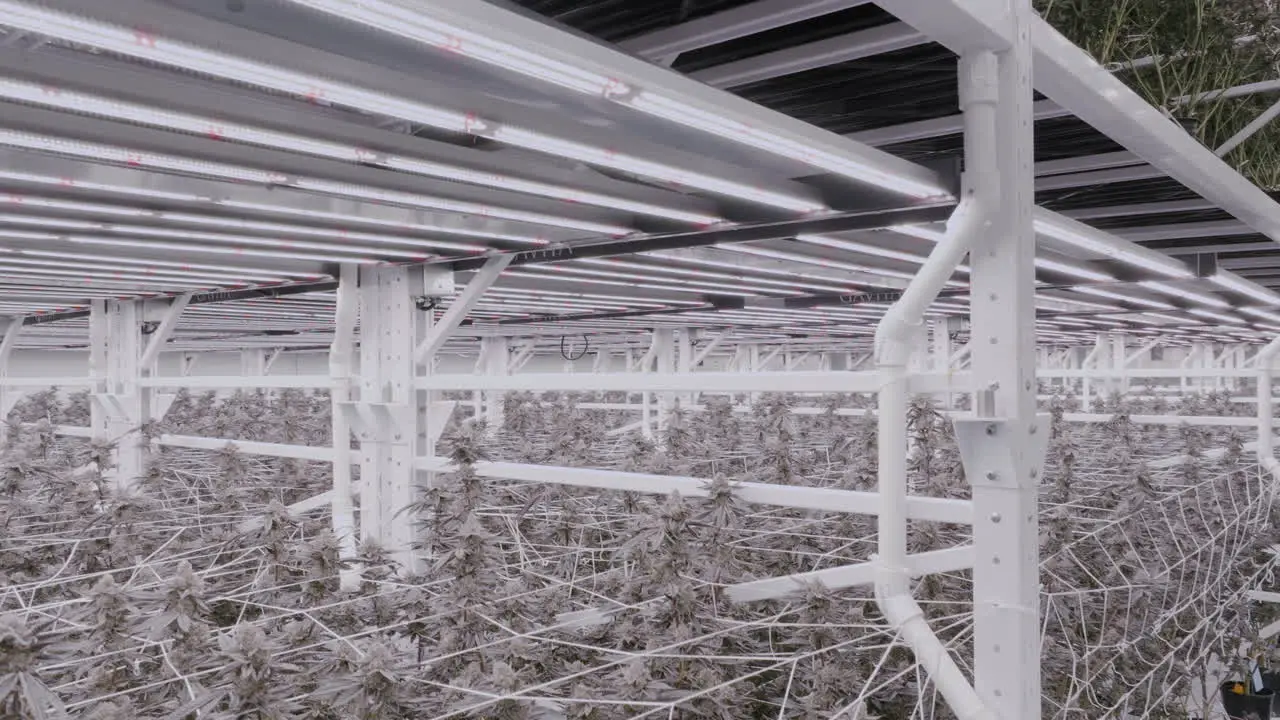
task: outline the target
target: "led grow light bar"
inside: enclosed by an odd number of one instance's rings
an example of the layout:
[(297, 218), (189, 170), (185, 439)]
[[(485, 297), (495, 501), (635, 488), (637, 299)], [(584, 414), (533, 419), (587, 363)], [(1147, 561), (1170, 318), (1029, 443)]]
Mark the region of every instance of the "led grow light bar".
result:
[(1125, 295), (1089, 286), (1072, 286), (1071, 290), (1077, 292), (1124, 302), (1160, 310), (1175, 310), (1175, 306), (1166, 303), (1155, 301), (1140, 297)]
[[(283, 215), (300, 216), (315, 220), (332, 220), (348, 224), (361, 224), (406, 230), (467, 236), (538, 245), (547, 245), (547, 240), (535, 236), (508, 234), (443, 225), (431, 225), (390, 220), (353, 214), (334, 213), (315, 210), (167, 192), (127, 186), (85, 182), (71, 178), (23, 173), (14, 173), (0, 170), (0, 180), (54, 187), (92, 190), (138, 197), (153, 200), (168, 200), (209, 204), (232, 209)], [(147, 216), (170, 219), (181, 215), (186, 221), (214, 225), (241, 222), (215, 216), (200, 216), (187, 213), (174, 213), (106, 204), (71, 201), (35, 196), (24, 193), (9, 192), (0, 196), (0, 202), (27, 207), (54, 209), (76, 212), (111, 214), (140, 217)]]
[(1210, 282), (1224, 288), (1250, 297), (1271, 306), (1280, 306), (1280, 296), (1273, 292), (1244, 278), (1224, 270), (1219, 270), (1209, 277)]
[(1214, 312), (1200, 308), (1191, 308), (1187, 311), (1194, 315), (1223, 322), (1235, 324), (1246, 324), (1245, 320), (1236, 317)]
[(1035, 211), (1034, 226), (1036, 232), (1084, 250), (1106, 256), (1171, 278), (1184, 279), (1194, 277), (1193, 273), (1182, 263), (1160, 253), (1133, 244), (1079, 222), (1036, 207)]
[[(1037, 268), (1060, 273), (1080, 279), (1100, 282), (1114, 280), (1113, 276), (1105, 273), (1042, 257), (1036, 257), (1033, 262)], [(887, 229), (898, 233), (927, 240), (931, 242), (939, 242), (944, 237), (944, 233), (916, 225), (895, 225)]]
[[(0, 0), (0, 16), (6, 26), (190, 71), (286, 93), (296, 97), (359, 109), (448, 131), (487, 137), (514, 145), (674, 183), (797, 211), (811, 211), (825, 209), (820, 203), (650, 161), (480, 118), (473, 114), (449, 110), (364, 89), (351, 85), (209, 50), (118, 25), (88, 19), (15, 0)], [(341, 3), (343, 16), (361, 9), (361, 4)]]
[(390, 2), (366, 0), (353, 4), (347, 0), (292, 0), (292, 2), (388, 33), (582, 93), (608, 99), (660, 118), (837, 174), (917, 198), (950, 196), (944, 188), (893, 173), (840, 153), (833, 152), (732, 117), (723, 112), (705, 110), (654, 89), (584, 68), (582, 60), (571, 64), (463, 28), (440, 18), (440, 8), (426, 5), (409, 10)]
[[(225, 246), (196, 243), (181, 243), (81, 235), (67, 235), (54, 238), (77, 244), (133, 248), (145, 250), (172, 250), (187, 253), (231, 255), (237, 256), (274, 258), (322, 263), (332, 263), (337, 259), (331, 254), (313, 254), (282, 250), (259, 249), (240, 246)], [(360, 264), (376, 264), (382, 262), (380, 258), (359, 256), (352, 258), (342, 258), (342, 261)]]
[(1144, 281), (1138, 284), (1146, 288), (1184, 299), (1210, 307), (1223, 308), (1230, 308), (1231, 304), (1218, 298), (1197, 293), (1164, 283), (1153, 281)]
[(372, 151), (360, 147), (310, 138), (305, 136), (259, 128), (214, 118), (165, 110), (74, 91), (0, 77), (0, 97), (80, 113), (202, 135), (221, 140), (229, 140), (354, 163), (371, 164), (403, 172), (513, 191), (703, 225), (710, 225), (723, 221), (718, 216), (689, 212), (648, 203), (504, 175), (499, 173), (474, 170), (454, 165)]
[[(134, 167), (163, 170), (268, 186), (281, 186), (325, 194), (344, 196), (487, 217), (492, 217), (543, 225), (562, 227), (615, 236), (630, 234), (634, 230), (626, 227), (573, 219), (412, 193), (392, 191), (324, 180), (291, 176), (223, 163), (201, 161), (149, 152), (141, 152), (121, 147), (79, 141), (0, 128), (0, 145), (119, 164)], [(194, 196), (188, 199), (204, 200)]]

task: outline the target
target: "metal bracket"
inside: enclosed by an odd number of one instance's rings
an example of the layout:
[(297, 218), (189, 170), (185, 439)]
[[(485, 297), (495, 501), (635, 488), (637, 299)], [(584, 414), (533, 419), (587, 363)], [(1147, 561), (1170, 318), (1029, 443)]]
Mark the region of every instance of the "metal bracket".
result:
[(107, 417), (115, 419), (124, 419), (136, 425), (140, 421), (128, 408), (124, 401), (127, 397), (111, 393), (91, 393), (90, 398), (97, 404)]
[[(966, 476), (972, 486), (1012, 489), (1039, 482), (1048, 445), (1050, 421), (1050, 414), (1038, 414), (1026, 433), (1015, 433), (1009, 421), (1003, 418), (981, 417), (974, 414), (954, 418), (956, 438)], [(1030, 464), (1029, 475), (1024, 477), (1019, 468)]]
[(409, 443), (411, 439), (405, 436), (404, 429), (408, 424), (404, 421), (407, 414), (413, 410), (408, 404), (351, 401), (335, 403), (344, 415), (351, 429), (362, 442), (389, 442), (395, 444)]

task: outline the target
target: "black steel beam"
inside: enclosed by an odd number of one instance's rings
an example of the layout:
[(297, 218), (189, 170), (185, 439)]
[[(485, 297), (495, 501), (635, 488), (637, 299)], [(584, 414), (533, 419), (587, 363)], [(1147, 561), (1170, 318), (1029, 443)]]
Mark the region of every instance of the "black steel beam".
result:
[[(801, 234), (814, 234), (885, 228), (893, 225), (926, 223), (946, 220), (951, 214), (955, 204), (948, 202), (834, 214), (826, 216), (674, 233), (642, 235), (561, 244), (517, 252), (510, 266), (517, 266), (567, 261), (577, 259), (607, 257), (655, 251), (788, 238)], [(486, 263), (487, 256), (462, 259), (441, 259), (433, 263), (447, 265), (456, 271), (478, 270)]]

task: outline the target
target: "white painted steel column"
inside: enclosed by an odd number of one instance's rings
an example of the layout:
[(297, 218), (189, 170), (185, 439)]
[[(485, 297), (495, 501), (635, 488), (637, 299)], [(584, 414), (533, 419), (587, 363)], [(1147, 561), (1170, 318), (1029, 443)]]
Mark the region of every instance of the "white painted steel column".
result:
[(1126, 364), (1128, 354), (1126, 333), (1121, 332), (1111, 334), (1111, 369), (1117, 374), (1114, 380), (1113, 392), (1117, 392), (1123, 395), (1129, 393), (1129, 381)]
[[(966, 474), (973, 486), (975, 566), (973, 573), (975, 618), (974, 641), (975, 688), (988, 709), (1004, 720), (1038, 720), (1041, 716), (1038, 523), (1037, 500), (1040, 470), (1049, 428), (1037, 414), (1035, 353), (1035, 236), (1032, 225), (1034, 194), (1031, 48), (1027, 23), (1032, 19), (1031, 0), (1005, 0), (1013, 39), (1012, 47), (999, 52), (997, 127), (1000, 206), (991, 232), (980, 235), (970, 256), (972, 292), (971, 335), (975, 423), (981, 423), (981, 437), (992, 437), (1006, 454), (1012, 477), (1001, 476), (999, 472), (967, 467)], [(1001, 421), (993, 427), (982, 416), (988, 412)]]
[[(676, 366), (675, 371), (683, 373), (693, 372), (693, 342), (697, 333), (696, 329), (682, 328), (676, 334), (676, 343), (675, 356)], [(690, 408), (694, 403), (694, 393), (682, 393), (679, 397), (679, 403), (682, 408)]]
[[(667, 374), (675, 372), (676, 366), (676, 345), (675, 330), (668, 328), (654, 329), (654, 358), (657, 373)], [(668, 414), (672, 411), (676, 397), (675, 393), (665, 391), (658, 393), (658, 402), (656, 424), (657, 433), (659, 437), (664, 433), (668, 419)]]
[(423, 292), (422, 271), (404, 267), (374, 265), (360, 267), (360, 396), (355, 411), (360, 420), (358, 429), (362, 453), (360, 495), (360, 533), (362, 542), (374, 542), (385, 548), (403, 573), (416, 573), (420, 564), (412, 547), (415, 537), (414, 518), (403, 510), (415, 499), (415, 440), (418, 434), (419, 406), (415, 384), (415, 351), (421, 334), (418, 329), (432, 317), (434, 312), (417, 310), (413, 298)]
[[(19, 338), (23, 331), (25, 319), (21, 316), (9, 317), (4, 328), (4, 333), (0, 340), (0, 381), (8, 376), (8, 370)], [(19, 392), (7, 386), (0, 382), (0, 444), (7, 440), (7, 418), (21, 396)]]
[[(508, 376), (509, 338), (501, 336), (483, 337), (481, 343), (481, 353), (484, 374), (494, 376)], [(504, 405), (506, 393), (500, 390), (492, 390), (483, 392), (484, 412), (482, 416), (491, 432), (499, 432), (504, 422)]]
[(241, 375), (248, 377), (261, 377), (267, 375), (267, 368), (268, 354), (266, 349), (258, 348), (252, 349), (244, 349), (240, 351), (240, 357)]
[[(358, 528), (356, 524), (352, 491), (352, 445), (351, 428), (346, 409), (353, 398), (352, 377), (354, 373), (355, 353), (355, 333), (359, 315), (359, 268), (353, 264), (343, 264), (340, 270), (338, 287), (336, 291), (334, 338), (329, 351), (328, 363), (331, 382), (331, 434), (334, 456), (332, 471), (333, 493), (330, 507), (332, 530), (338, 541), (340, 559), (350, 563), (357, 557)], [(344, 591), (358, 590), (361, 582), (360, 569), (350, 564), (339, 572), (340, 586)]]
[(1257, 418), (1258, 422), (1257, 455), (1264, 468), (1274, 473), (1276, 462), (1274, 454), (1274, 413), (1273, 378), (1276, 365), (1276, 357), (1280, 350), (1280, 335), (1259, 351), (1254, 360), (1254, 364), (1257, 371)]
[(110, 300), (105, 307), (106, 338), (104, 347), (106, 379), (104, 391), (94, 396), (94, 401), (105, 409), (104, 438), (115, 445), (113, 466), (105, 475), (118, 490), (126, 490), (132, 487), (145, 471), (145, 444), (137, 431), (148, 415), (144, 408), (144, 398), (138, 383), (141, 374), (142, 302), (135, 300)]

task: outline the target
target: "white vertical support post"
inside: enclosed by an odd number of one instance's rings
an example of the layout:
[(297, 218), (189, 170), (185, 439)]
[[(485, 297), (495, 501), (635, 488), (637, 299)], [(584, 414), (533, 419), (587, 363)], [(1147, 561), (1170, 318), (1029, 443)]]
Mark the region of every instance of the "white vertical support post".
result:
[[(695, 329), (685, 327), (680, 329), (676, 335), (676, 346), (675, 350), (676, 372), (685, 373), (693, 372), (693, 342), (697, 333)], [(681, 408), (688, 408), (694, 404), (694, 393), (683, 393), (678, 397)]]
[(94, 399), (107, 391), (107, 348), (110, 329), (106, 300), (91, 300), (90, 305), (88, 369), (90, 381), (90, 424), (93, 443), (100, 444), (108, 442), (107, 414), (109, 408)]
[[(953, 350), (951, 336), (952, 320), (957, 318), (948, 317), (940, 319), (935, 319), (930, 323), (932, 336), (930, 369), (934, 372), (941, 373), (946, 373), (950, 371)], [(949, 392), (942, 394), (939, 400), (942, 410), (950, 410), (953, 406), (953, 395)]]
[[(653, 343), (656, 372), (666, 374), (674, 373), (676, 369), (676, 345), (675, 331), (670, 328), (660, 328), (654, 330)], [(661, 437), (665, 430), (668, 419), (668, 415), (672, 410), (675, 403), (675, 394), (671, 392), (659, 392), (656, 423), (658, 436)]]
[(361, 540), (379, 543), (405, 574), (416, 574), (420, 565), (412, 547), (415, 536), (414, 518), (403, 510), (414, 500), (415, 450), (419, 414), (415, 384), (415, 351), (419, 314), (432, 314), (415, 309), (414, 297), (422, 293), (422, 271), (400, 266), (369, 265), (360, 267), (360, 415), (363, 419), (360, 435), (362, 453), (360, 505)]
[(1258, 432), (1256, 453), (1262, 466), (1269, 471), (1275, 472), (1274, 437), (1274, 418), (1273, 375), (1275, 368), (1275, 358), (1280, 349), (1280, 335), (1259, 351), (1255, 359), (1255, 366), (1257, 373), (1257, 406)]
[(1112, 371), (1116, 373), (1113, 391), (1125, 396), (1129, 391), (1129, 382), (1126, 361), (1128, 355), (1127, 342), (1127, 335), (1122, 332), (1116, 332), (1111, 334), (1111, 352), (1110, 356)]
[(95, 398), (105, 408), (105, 439), (115, 444), (113, 468), (105, 475), (117, 490), (129, 490), (143, 474), (145, 467), (145, 446), (137, 431), (146, 418), (138, 380), (141, 376), (142, 300), (111, 300), (106, 303), (105, 313), (108, 330), (105, 344), (106, 390)]
[(352, 385), (356, 326), (359, 316), (359, 271), (357, 265), (348, 263), (341, 266), (335, 304), (335, 323), (334, 338), (329, 351), (328, 364), (331, 386), (331, 437), (334, 450), (334, 459), (332, 471), (333, 492), (330, 506), (332, 531), (339, 544), (339, 558), (348, 563), (339, 573), (340, 589), (348, 592), (358, 590), (361, 582), (360, 570), (351, 564), (357, 556), (358, 531), (356, 526), (352, 490), (352, 466), (353, 462), (351, 428), (347, 412), (353, 398)]
[(255, 348), (251, 349), (242, 349), (240, 352), (241, 375), (247, 377), (261, 377), (266, 375), (268, 355), (266, 350), (261, 348)]
[[(21, 316), (15, 316), (9, 318), (4, 328), (4, 334), (0, 341), (0, 381), (7, 377), (16, 346), (25, 326), (25, 318)], [(6, 441), (8, 429), (7, 422), (8, 416), (20, 398), (20, 394), (0, 382), (0, 442)]]
[[(509, 338), (502, 336), (494, 336), (482, 338), (482, 354), (484, 361), (484, 371), (487, 376), (506, 376), (509, 357)], [(484, 411), (483, 418), (491, 432), (498, 432), (502, 427), (505, 420), (504, 412), (505, 392), (500, 390), (484, 391)]]
[[(1187, 352), (1178, 365), (1180, 369), (1185, 370), (1196, 367), (1197, 357), (1201, 349), (1199, 343), (1192, 343)], [(1179, 376), (1180, 392), (1184, 395), (1189, 391), (1189, 380), (1188, 376), (1185, 372)]]
[(1100, 332), (1096, 334), (1093, 348), (1084, 358), (1081, 363), (1082, 375), (1082, 385), (1081, 395), (1082, 409), (1088, 413), (1091, 402), (1093, 385), (1092, 379), (1089, 375), (1089, 369), (1104, 367), (1105, 363), (1106, 348), (1105, 335)]
[(1031, 65), (1032, 54), (1028, 26), (1032, 11), (1030, 0), (1006, 0), (1013, 46), (998, 51), (997, 178), (975, 178), (975, 182), (998, 181), (1000, 206), (990, 232), (980, 234), (970, 254), (972, 292), (971, 335), (975, 422), (981, 438), (992, 438), (1008, 460), (1008, 474), (966, 471), (973, 485), (975, 566), (973, 572), (975, 623), (975, 690), (995, 716), (1004, 720), (1038, 720), (1041, 716), (1038, 523), (1037, 495), (1048, 432), (1047, 423), (1037, 416), (1035, 352), (1035, 236), (1032, 224), (1034, 176)]

